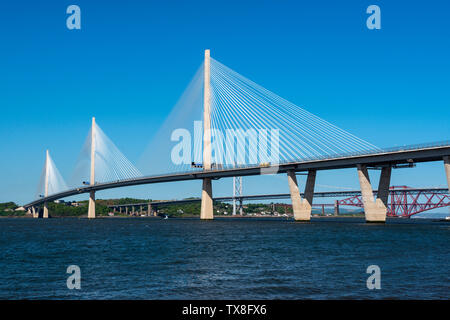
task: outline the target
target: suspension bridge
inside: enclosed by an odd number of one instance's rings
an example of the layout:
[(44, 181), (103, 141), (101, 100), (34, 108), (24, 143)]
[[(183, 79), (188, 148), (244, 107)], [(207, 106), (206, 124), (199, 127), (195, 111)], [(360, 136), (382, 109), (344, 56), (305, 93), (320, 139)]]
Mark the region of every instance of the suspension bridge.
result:
[[(89, 193), (88, 218), (95, 218), (95, 195), (97, 191), (129, 186), (179, 181), (202, 180), (200, 219), (213, 220), (213, 200), (212, 181), (222, 178), (275, 174), (286, 174), (294, 216), (296, 221), (310, 221), (317, 172), (355, 167), (360, 186), (359, 194), (347, 204), (363, 207), (367, 222), (384, 222), (393, 209), (389, 205), (390, 184), (392, 168), (412, 166), (417, 163), (438, 161), (443, 163), (448, 185), (450, 189), (450, 141), (390, 148), (379, 148), (328, 122), (258, 85), (210, 57), (210, 51), (206, 49), (204, 61), (191, 87), (202, 94), (202, 105), (193, 109), (202, 111), (201, 127), (196, 126), (193, 138), (182, 130), (171, 133), (171, 141), (180, 141), (166, 157), (172, 157), (167, 162), (175, 165), (175, 170), (168, 173), (144, 175), (127, 159), (101, 129), (93, 117), (91, 128), (74, 171), (73, 187), (68, 187), (47, 151), (36, 200), (23, 206), (34, 214), (39, 206), (43, 206), (43, 218), (48, 217), (47, 202), (75, 195)], [(374, 193), (368, 169), (380, 169), (381, 173), (377, 192)], [(307, 176), (304, 192), (300, 193), (296, 175), (303, 171)]]

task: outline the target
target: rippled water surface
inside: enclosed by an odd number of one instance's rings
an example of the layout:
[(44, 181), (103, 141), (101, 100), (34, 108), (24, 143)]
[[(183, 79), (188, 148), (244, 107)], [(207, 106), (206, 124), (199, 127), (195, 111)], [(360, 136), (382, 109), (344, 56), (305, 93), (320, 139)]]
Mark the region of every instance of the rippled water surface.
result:
[[(213, 299), (331, 299), (395, 298), (402, 299), (450, 299), (450, 276), (448, 272), (450, 257), (450, 223), (419, 220), (390, 221), (385, 225), (367, 224), (359, 219), (318, 219), (308, 223), (297, 223), (291, 220), (256, 219), (218, 219), (211, 221), (180, 219), (161, 220), (152, 218), (108, 219), (65, 219), (0, 219), (0, 299)], [(68, 290), (66, 284), (67, 276), (66, 270), (69, 265), (78, 265), (81, 269), (81, 290)], [(368, 265), (378, 265), (381, 269), (381, 290), (368, 290), (366, 285)]]

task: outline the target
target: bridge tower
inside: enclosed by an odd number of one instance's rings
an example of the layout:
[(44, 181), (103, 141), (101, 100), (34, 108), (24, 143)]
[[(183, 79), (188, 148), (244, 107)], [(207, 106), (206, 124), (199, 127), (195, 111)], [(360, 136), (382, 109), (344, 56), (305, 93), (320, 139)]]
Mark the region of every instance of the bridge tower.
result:
[(237, 210), (237, 196), (239, 199), (239, 207), (240, 215), (244, 214), (243, 213), (242, 198), (242, 177), (233, 177), (233, 211), (232, 215), (236, 215)]
[[(46, 150), (45, 170), (45, 174), (44, 191), (44, 197), (46, 197), (48, 196), (49, 178), (49, 150)], [(44, 202), (43, 209), (43, 218), (48, 218), (49, 214), (48, 213), (48, 207), (47, 202)]]
[(373, 191), (366, 165), (357, 165), (357, 171), (361, 189), (362, 201), (364, 206), (365, 218), (366, 222), (385, 222), (387, 213), (389, 189), (392, 167), (391, 166), (383, 167), (381, 173), (376, 201), (374, 198)]
[[(92, 118), (91, 139), (91, 156), (90, 177), (90, 184), (92, 187), (95, 183), (95, 151), (96, 153), (95, 146), (96, 143), (95, 138), (95, 127), (96, 129), (95, 121), (95, 117)], [(91, 190), (90, 193), (89, 199), (88, 216), (89, 219), (92, 219), (96, 217), (95, 208), (95, 191)]]
[[(203, 170), (207, 171), (211, 169), (211, 105), (210, 78), (210, 49), (206, 50), (205, 49), (204, 71), (204, 99), (203, 122)], [(204, 178), (202, 187), (201, 208), (200, 218), (204, 220), (209, 220), (213, 219), (212, 183), (211, 178)]]
[(298, 221), (310, 221), (313, 201), (314, 191), (316, 176), (316, 170), (309, 170), (305, 187), (304, 198), (301, 197), (299, 190), (295, 170), (288, 170), (287, 174), (290, 192), (293, 211), (294, 215), (294, 219)]

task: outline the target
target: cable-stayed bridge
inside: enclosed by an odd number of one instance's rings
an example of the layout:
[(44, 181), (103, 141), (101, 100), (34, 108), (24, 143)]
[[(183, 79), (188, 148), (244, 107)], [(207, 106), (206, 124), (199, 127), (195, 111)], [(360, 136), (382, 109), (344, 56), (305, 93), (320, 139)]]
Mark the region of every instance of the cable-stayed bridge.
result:
[[(171, 134), (172, 141), (180, 141), (170, 152), (171, 162), (177, 168), (171, 173), (143, 176), (102, 131), (93, 118), (92, 126), (79, 158), (73, 180), (74, 187), (68, 188), (62, 183), (57, 183), (61, 178), (48, 152), (40, 185), (41, 197), (23, 206), (33, 211), (37, 206), (44, 205), (44, 217), (48, 217), (47, 202), (83, 193), (89, 193), (88, 218), (95, 218), (95, 192), (102, 190), (128, 186), (178, 181), (203, 180), (200, 219), (213, 219), (213, 202), (212, 181), (220, 178), (272, 174), (287, 174), (295, 220), (309, 221), (313, 203), (316, 175), (318, 171), (355, 167), (361, 188), (361, 200), (367, 222), (384, 222), (388, 211), (388, 199), (392, 168), (410, 166), (420, 162), (443, 161), (448, 184), (450, 189), (450, 141), (435, 143), (383, 149), (375, 146), (318, 117), (269, 91), (211, 58), (209, 50), (205, 50), (205, 59), (200, 72), (202, 83), (199, 92), (203, 95), (202, 104), (195, 109), (202, 111), (203, 120), (191, 137), (184, 129)], [(381, 169), (381, 175), (375, 199), (368, 171), (372, 168)], [(296, 176), (297, 172), (306, 172), (308, 176), (303, 194), (300, 193)]]

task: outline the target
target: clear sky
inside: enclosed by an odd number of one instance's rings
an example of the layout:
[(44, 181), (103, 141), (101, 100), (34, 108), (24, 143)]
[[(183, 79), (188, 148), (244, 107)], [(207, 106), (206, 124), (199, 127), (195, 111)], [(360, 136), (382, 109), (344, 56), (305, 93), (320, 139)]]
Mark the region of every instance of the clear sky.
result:
[[(130, 160), (135, 164), (202, 62), (204, 49), (210, 48), (214, 58), (268, 89), (338, 126), (380, 147), (395, 146), (450, 139), (450, 27), (448, 21), (450, 1), (322, 1), (243, 1), (81, 1), (16, 1), (1, 1), (0, 8), (0, 135), (1, 139), (0, 176), (0, 201), (26, 202), (34, 197), (47, 147), (63, 176), (69, 178), (89, 129), (91, 116), (95, 116), (101, 127)], [(196, 182), (135, 187), (102, 192), (97, 197), (130, 196), (149, 198), (177, 198), (200, 195), (200, 184)], [(419, 165), (413, 169), (394, 170), (392, 183), (398, 185), (425, 186), (445, 186), (443, 163)], [(358, 187), (355, 169), (335, 172), (319, 172), (318, 189), (327, 190), (325, 186)], [(244, 193), (287, 192), (287, 180), (281, 175), (263, 188), (258, 177), (244, 178)], [(69, 30), (66, 26), (66, 7), (76, 3), (81, 9), (81, 30)], [(381, 9), (381, 30), (369, 30), (366, 26), (366, 7), (376, 3)], [(216, 182), (216, 194), (232, 194), (231, 180)]]

